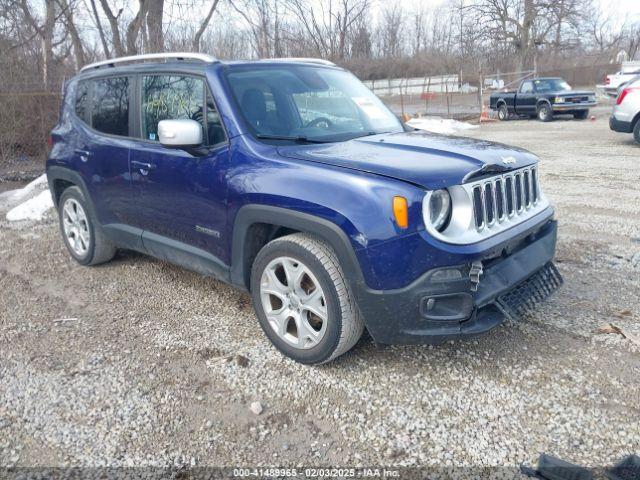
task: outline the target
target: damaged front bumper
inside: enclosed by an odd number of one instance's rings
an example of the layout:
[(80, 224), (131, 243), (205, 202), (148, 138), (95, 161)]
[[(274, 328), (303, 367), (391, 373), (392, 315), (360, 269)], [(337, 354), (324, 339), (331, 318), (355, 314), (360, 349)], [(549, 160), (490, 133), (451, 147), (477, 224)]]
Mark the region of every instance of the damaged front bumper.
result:
[(500, 324), (508, 317), (518, 317), (553, 293), (562, 283), (562, 279), (552, 262), (555, 252), (557, 233), (557, 221), (550, 220), (530, 234), (515, 247), (505, 246), (500, 255), (480, 259), (469, 264), (448, 267), (431, 270), (407, 287), (395, 290), (379, 291), (361, 289), (355, 293), (368, 330), (376, 342), (383, 344), (436, 344), (451, 339), (476, 335), (486, 332)]

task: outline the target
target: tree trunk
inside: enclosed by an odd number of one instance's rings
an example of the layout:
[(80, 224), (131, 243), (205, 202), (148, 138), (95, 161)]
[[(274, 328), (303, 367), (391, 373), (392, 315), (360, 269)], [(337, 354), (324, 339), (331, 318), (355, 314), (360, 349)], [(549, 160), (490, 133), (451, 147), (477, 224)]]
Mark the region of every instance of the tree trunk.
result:
[(85, 63), (84, 47), (79, 33), (74, 22), (73, 11), (67, 0), (58, 0), (59, 5), (63, 12), (65, 19), (65, 24), (71, 37), (76, 63), (76, 70), (79, 70)]
[(145, 0), (139, 0), (139, 8), (138, 12), (127, 28), (126, 40), (127, 52), (128, 55), (135, 55), (138, 53), (137, 42), (140, 30), (147, 13), (148, 2)]
[(104, 32), (95, 3), (95, 0), (90, 0), (92, 10), (97, 29), (98, 29), (99, 35), (103, 49), (106, 58), (110, 58), (111, 54), (108, 46)]
[(198, 52), (200, 51), (200, 42), (202, 37), (205, 32), (216, 9), (219, 2), (219, 0), (213, 0), (212, 5), (207, 15), (201, 24), (193, 39), (192, 46), (193, 51)]
[(147, 24), (149, 36), (148, 52), (162, 52), (164, 49), (164, 44), (162, 24), (163, 18), (163, 12), (164, 0), (148, 0), (147, 11)]
[(45, 0), (46, 11), (45, 18), (45, 22), (42, 28), (42, 36), (43, 58), (44, 63), (43, 68), (43, 82), (46, 88), (51, 86), (53, 73), (52, 71), (53, 59), (53, 35), (55, 20), (55, 4), (54, 0)]
[(100, 0), (101, 5), (110, 25), (113, 41), (114, 51), (116, 56), (120, 57), (125, 55), (125, 51), (122, 42), (119, 28), (118, 23), (118, 18), (121, 12), (121, 10), (118, 14), (118, 16), (115, 16), (109, 7), (108, 0)]

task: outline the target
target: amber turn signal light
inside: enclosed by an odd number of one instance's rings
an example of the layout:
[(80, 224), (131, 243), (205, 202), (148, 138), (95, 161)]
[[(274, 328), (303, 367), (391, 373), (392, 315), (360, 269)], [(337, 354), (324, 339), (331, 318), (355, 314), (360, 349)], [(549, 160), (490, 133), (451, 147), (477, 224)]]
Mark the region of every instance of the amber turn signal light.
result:
[(397, 225), (401, 228), (408, 228), (408, 207), (406, 198), (399, 196), (394, 196), (393, 201), (393, 207), (394, 217)]

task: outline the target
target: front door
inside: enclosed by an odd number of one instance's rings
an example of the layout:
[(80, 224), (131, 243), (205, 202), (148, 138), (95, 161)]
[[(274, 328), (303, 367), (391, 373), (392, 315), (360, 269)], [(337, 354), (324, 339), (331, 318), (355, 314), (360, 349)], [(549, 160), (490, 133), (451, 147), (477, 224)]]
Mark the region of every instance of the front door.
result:
[(535, 90), (534, 86), (533, 81), (528, 80), (523, 82), (517, 95), (516, 98), (517, 105), (516, 108), (517, 113), (522, 114), (536, 114), (536, 99)]
[[(210, 273), (203, 265), (216, 269), (216, 262), (221, 268), (225, 265), (226, 197), (225, 175), (229, 159), (229, 146), (213, 99), (209, 93), (204, 77), (174, 74), (140, 76), (140, 133), (142, 138), (131, 151), (130, 158), (134, 205), (138, 211), (137, 226), (143, 229), (143, 242), (146, 249), (156, 256), (180, 264), (185, 264), (193, 269)], [(201, 122), (208, 154), (200, 158), (182, 150), (163, 147), (158, 141), (158, 121), (185, 118)]]

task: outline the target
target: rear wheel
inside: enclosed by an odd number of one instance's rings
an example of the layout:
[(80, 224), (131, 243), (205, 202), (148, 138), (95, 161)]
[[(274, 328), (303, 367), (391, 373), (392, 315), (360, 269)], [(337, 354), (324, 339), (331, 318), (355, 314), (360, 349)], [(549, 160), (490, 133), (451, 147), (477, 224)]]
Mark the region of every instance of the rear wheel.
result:
[(574, 118), (579, 120), (583, 120), (587, 119), (589, 114), (589, 110), (582, 110), (577, 112), (576, 112), (573, 114)]
[(100, 226), (92, 215), (82, 192), (78, 187), (74, 186), (66, 189), (62, 194), (59, 201), (59, 218), (60, 228), (65, 245), (73, 258), (82, 265), (94, 265), (106, 262), (112, 259), (116, 252), (116, 247), (104, 234)]
[(538, 107), (537, 114), (538, 119), (543, 122), (548, 122), (552, 120), (553, 118), (553, 113), (551, 108), (549, 104), (545, 103), (543, 103)]
[(322, 240), (306, 234), (296, 233), (271, 241), (258, 254), (252, 267), (251, 292), (254, 305), (261, 327), (272, 343), (285, 355), (303, 364), (319, 364), (328, 362), (351, 349), (362, 335), (364, 325), (355, 302), (349, 290), (339, 262), (333, 250)]
[(636, 121), (633, 131), (634, 138), (637, 143), (640, 143), (640, 119)]
[(504, 121), (508, 119), (509, 118), (509, 114), (507, 106), (503, 103), (499, 105), (498, 110), (498, 116), (499, 120)]

